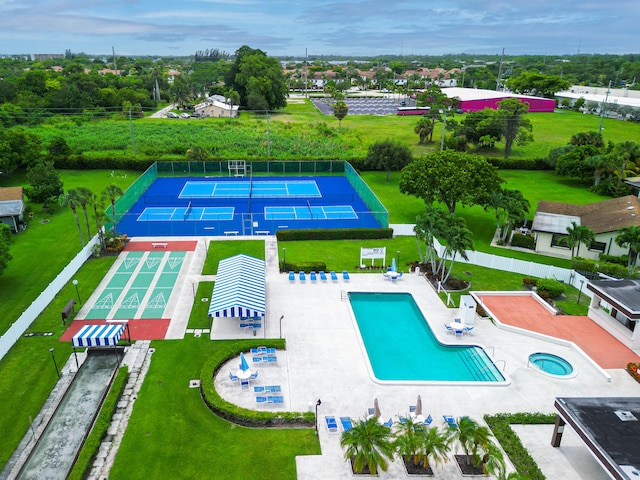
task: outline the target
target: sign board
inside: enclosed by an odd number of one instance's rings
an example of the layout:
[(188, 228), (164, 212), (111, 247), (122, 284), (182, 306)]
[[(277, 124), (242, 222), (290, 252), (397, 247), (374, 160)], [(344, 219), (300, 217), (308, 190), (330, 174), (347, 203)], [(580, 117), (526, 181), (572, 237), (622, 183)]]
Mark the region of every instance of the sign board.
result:
[(376, 259), (381, 259), (383, 263), (381, 264), (386, 265), (386, 247), (381, 247), (379, 248), (361, 248), (360, 259), (360, 265), (364, 265), (364, 259), (371, 259), (371, 265), (374, 265)]

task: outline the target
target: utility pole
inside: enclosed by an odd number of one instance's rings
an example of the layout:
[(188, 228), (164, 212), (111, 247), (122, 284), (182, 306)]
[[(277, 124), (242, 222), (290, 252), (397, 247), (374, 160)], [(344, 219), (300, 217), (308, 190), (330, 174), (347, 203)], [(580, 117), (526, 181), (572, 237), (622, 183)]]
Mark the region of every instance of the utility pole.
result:
[(114, 69), (116, 72), (117, 75), (117, 67), (115, 54), (115, 50), (113, 46), (112, 47), (112, 52), (114, 65)]
[(605, 112), (607, 102), (610, 91), (611, 85), (611, 81), (609, 81), (609, 82), (604, 101), (601, 105), (600, 119), (598, 131), (598, 134), (601, 134), (601, 131), (603, 127), (603, 120)]
[(304, 93), (305, 98), (308, 98), (307, 84), (308, 82), (308, 50), (309, 49), (305, 48), (305, 56), (304, 75), (304, 79), (305, 95)]
[(136, 158), (136, 149), (132, 119), (132, 108), (130, 105), (129, 110), (129, 115), (130, 129), (131, 137), (133, 152), (133, 157)]
[(497, 81), (496, 91), (500, 91), (501, 85), (501, 80), (503, 64), (504, 54), (505, 49), (503, 46), (499, 67), (499, 69)]
[(444, 115), (443, 126), (442, 130), (441, 139), (440, 151), (443, 151), (444, 149), (445, 134), (447, 119), (447, 113), (445, 108), (443, 111)]

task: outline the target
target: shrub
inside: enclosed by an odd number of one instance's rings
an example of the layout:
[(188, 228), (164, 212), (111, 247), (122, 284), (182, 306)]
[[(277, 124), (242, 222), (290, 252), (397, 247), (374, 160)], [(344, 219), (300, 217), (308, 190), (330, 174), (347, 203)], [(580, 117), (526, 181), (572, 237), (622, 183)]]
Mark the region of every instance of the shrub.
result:
[(278, 241), (315, 240), (331, 240), (354, 239), (388, 239), (393, 237), (393, 229), (388, 228), (372, 229), (359, 228), (357, 229), (325, 229), (319, 230), (315, 229), (299, 230), (278, 230), (276, 234)]
[(537, 293), (544, 298), (544, 293), (548, 294), (548, 297), (553, 298), (557, 298), (564, 294), (565, 290), (565, 285), (562, 283), (554, 279), (539, 279), (536, 284), (537, 288)]
[(533, 235), (526, 235), (515, 233), (511, 240), (511, 246), (516, 247), (520, 247), (529, 249), (534, 250), (535, 248), (535, 239)]
[(524, 478), (531, 480), (544, 480), (545, 477), (527, 450), (522, 444), (519, 438), (510, 426), (512, 424), (544, 424), (548, 425), (554, 423), (556, 418), (556, 414), (530, 413), (521, 413), (511, 414), (501, 413), (494, 415), (485, 415), (484, 419), (519, 474)]
[(604, 254), (600, 254), (599, 258), (599, 262), (618, 264), (626, 267), (627, 266), (628, 258), (626, 255), (622, 256), (616, 256)]
[(640, 383), (640, 372), (638, 371), (640, 368), (640, 363), (629, 363), (626, 368), (626, 370), (634, 379)]
[(532, 278), (526, 277), (524, 278), (523, 279), (523, 286), (530, 288), (535, 287), (537, 283), (537, 280)]
[(533, 159), (514, 159), (516, 158), (505, 159), (494, 157), (486, 157), (487, 161), (494, 166), (500, 169), (519, 170), (553, 170), (554, 168), (548, 163), (546, 159), (539, 158)]

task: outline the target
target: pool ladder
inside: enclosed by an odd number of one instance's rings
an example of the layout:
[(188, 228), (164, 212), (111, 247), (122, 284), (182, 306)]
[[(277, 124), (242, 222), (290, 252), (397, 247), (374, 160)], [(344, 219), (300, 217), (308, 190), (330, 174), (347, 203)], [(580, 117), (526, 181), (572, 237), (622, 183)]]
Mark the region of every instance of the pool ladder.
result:
[(340, 293), (340, 297), (341, 301), (348, 301), (350, 297), (347, 291), (341, 290)]

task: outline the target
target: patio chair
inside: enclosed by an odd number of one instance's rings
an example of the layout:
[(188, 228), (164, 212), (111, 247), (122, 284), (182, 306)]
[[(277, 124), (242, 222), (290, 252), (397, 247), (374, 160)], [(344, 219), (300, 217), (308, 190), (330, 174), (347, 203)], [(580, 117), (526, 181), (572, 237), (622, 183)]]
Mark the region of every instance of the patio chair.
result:
[(289, 281), (294, 282), (295, 280), (295, 272), (291, 271), (288, 272), (289, 280)]
[(433, 419), (431, 415), (430, 413), (424, 421), (424, 425), (428, 426), (432, 423)]
[(457, 429), (458, 427), (455, 417), (451, 415), (443, 415), (443, 418), (447, 426), (451, 429)]
[(392, 417), (388, 417), (390, 418), (385, 422), (382, 424), (390, 429), (393, 425), (393, 421)]
[(338, 433), (338, 425), (335, 416), (325, 416), (325, 420), (328, 432), (331, 434), (332, 433)]
[(229, 375), (229, 377), (231, 381), (237, 381), (239, 380), (238, 376), (234, 375), (230, 370)]
[(262, 363), (263, 359), (263, 357), (259, 356), (253, 356), (252, 358), (252, 362), (255, 363)]
[(258, 376), (258, 372), (259, 373), (256, 369), (256, 372), (252, 373), (249, 378), (249, 380), (256, 380)]
[(240, 380), (240, 384), (241, 388), (249, 388), (249, 380), (247, 379), (242, 379), (244, 380)]
[(415, 405), (411, 405), (410, 407), (409, 405), (409, 411), (410, 413), (414, 413), (416, 411), (416, 407)]
[(299, 274), (300, 281), (306, 281), (306, 276), (304, 271), (300, 271)]
[(267, 397), (263, 396), (257, 396), (255, 400), (256, 400), (256, 403), (262, 404), (267, 402)]
[(315, 271), (311, 271), (310, 274), (310, 279), (312, 282), (316, 282), (317, 280), (317, 275)]
[(463, 336), (464, 334), (468, 335), (471, 335), (471, 331), (472, 331), (474, 327), (471, 327), (467, 326), (463, 328)]
[(348, 281), (350, 280), (349, 273), (347, 271), (343, 271), (342, 274), (342, 276), (344, 281)]
[(455, 333), (454, 329), (449, 325), (450, 324), (444, 323), (444, 328), (445, 326), (446, 333), (451, 334), (455, 334)]
[(269, 356), (266, 356), (262, 357), (264, 362), (271, 364), (273, 363), (277, 363), (277, 356), (273, 355)]
[(264, 387), (265, 391), (269, 393), (280, 393), (281, 391), (281, 386), (279, 385), (270, 385)]
[(259, 346), (261, 347), (251, 348), (250, 353), (254, 355), (266, 355), (275, 354), (276, 350), (276, 349), (272, 347), (267, 348), (269, 347)]
[(350, 417), (340, 417), (340, 421), (344, 432), (351, 430), (353, 427), (353, 423)]
[(265, 386), (254, 386), (253, 391), (255, 392), (253, 393), (259, 394), (264, 393), (266, 388)]
[(372, 416), (374, 414), (375, 410), (373, 407), (369, 407), (367, 410), (367, 416)]
[(338, 277), (335, 271), (330, 271), (330, 275), (331, 279), (333, 282), (337, 282), (338, 281)]
[(397, 279), (401, 279), (403, 275), (403, 273), (404, 272), (400, 271), (397, 277)]
[(324, 271), (320, 271), (319, 274), (320, 280), (324, 282), (328, 281), (327, 280), (327, 277)]

